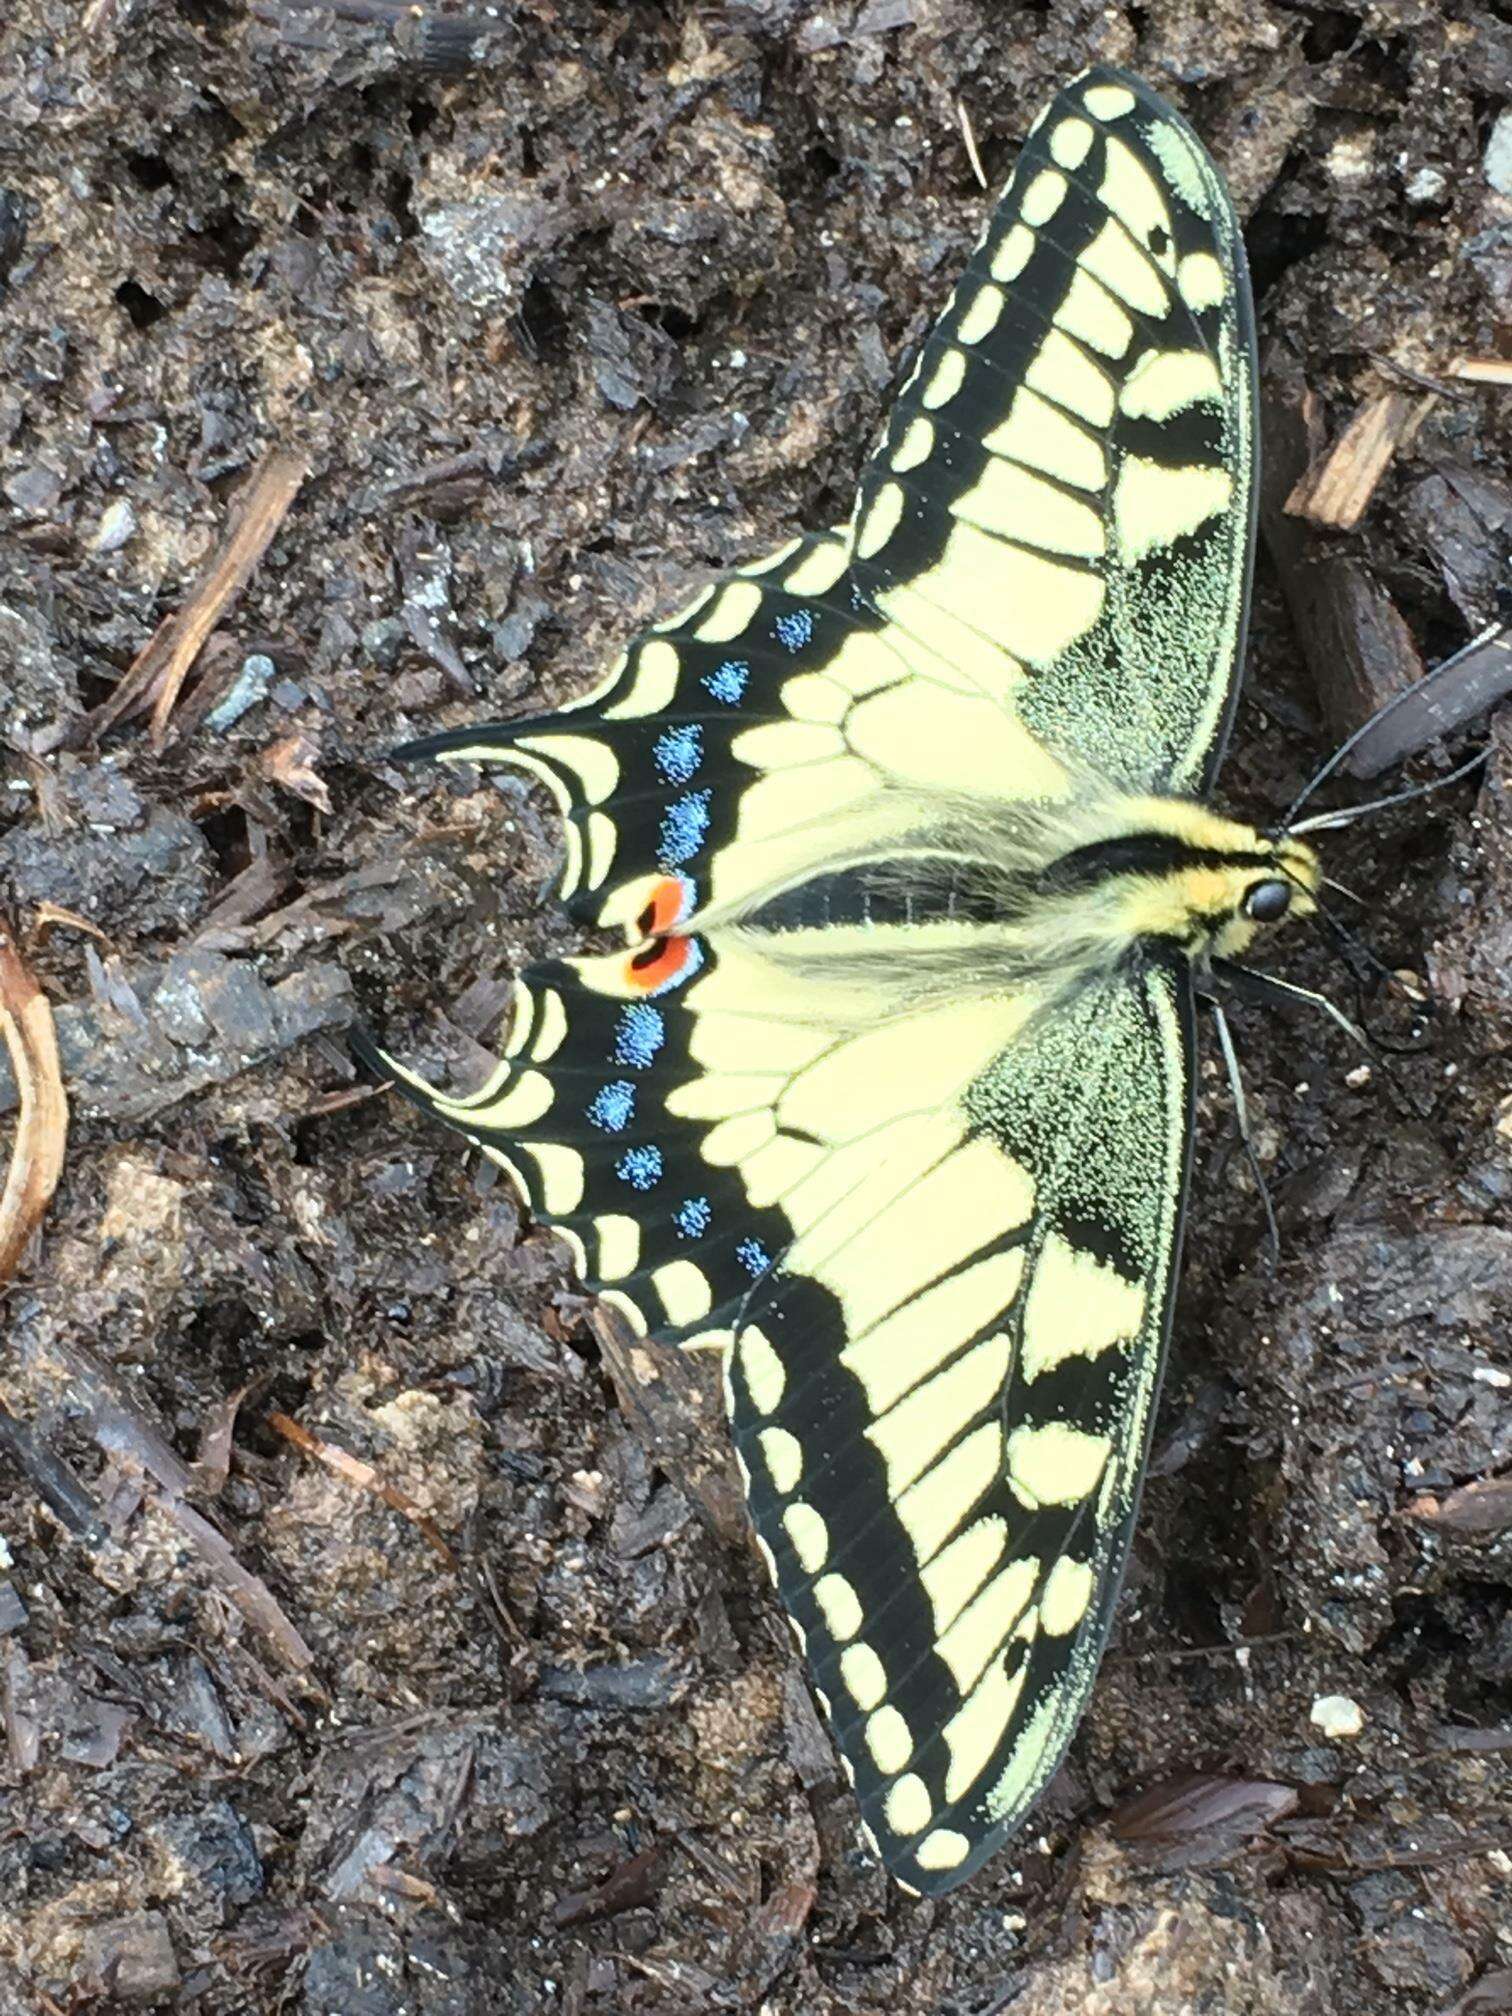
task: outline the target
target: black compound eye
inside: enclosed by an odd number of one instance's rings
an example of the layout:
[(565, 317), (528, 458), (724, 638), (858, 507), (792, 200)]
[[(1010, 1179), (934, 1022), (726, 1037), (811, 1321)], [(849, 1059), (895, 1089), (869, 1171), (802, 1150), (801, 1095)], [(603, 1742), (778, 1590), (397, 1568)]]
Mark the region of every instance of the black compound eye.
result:
[(1279, 921), (1289, 911), (1293, 891), (1288, 883), (1279, 879), (1266, 879), (1251, 886), (1244, 895), (1242, 906), (1245, 915), (1254, 921), (1267, 924)]

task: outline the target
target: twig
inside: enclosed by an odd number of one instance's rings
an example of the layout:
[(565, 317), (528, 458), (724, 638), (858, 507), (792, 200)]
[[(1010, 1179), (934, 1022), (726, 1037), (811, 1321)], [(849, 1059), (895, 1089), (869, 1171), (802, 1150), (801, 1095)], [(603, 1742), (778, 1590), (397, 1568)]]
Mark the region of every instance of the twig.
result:
[(958, 117), (969, 162), (978, 185), (985, 192), (989, 185), (980, 157), (972, 122), (964, 100), (957, 100)]
[(29, 1426), (15, 1417), (0, 1399), (0, 1447), (23, 1474), (29, 1478), (38, 1495), (68, 1530), (89, 1546), (99, 1546), (107, 1530), (96, 1503), (71, 1469), (36, 1436)]
[(301, 1451), (314, 1457), (337, 1475), (360, 1488), (373, 1492), (395, 1511), (410, 1521), (453, 1574), (459, 1571), (458, 1559), (431, 1519), (404, 1493), (381, 1477), (373, 1467), (317, 1436), (283, 1413), (275, 1411), (267, 1415), (268, 1424)]
[(1462, 382), (1489, 384), (1504, 386), (1512, 385), (1512, 360), (1490, 357), (1476, 357), (1464, 356), (1449, 364), (1447, 376)]
[(81, 1343), (61, 1338), (55, 1348), (71, 1381), (71, 1397), (98, 1445), (130, 1474), (151, 1481), (143, 1500), (166, 1516), (190, 1542), (228, 1598), (296, 1671), (304, 1673), (314, 1664), (314, 1654), (264, 1581), (238, 1561), (226, 1537), (184, 1500), (195, 1483), (194, 1474), (112, 1370), (101, 1364)]
[(53, 1016), (49, 1002), (17, 950), (8, 922), (0, 915), (0, 1022), (19, 1096), (19, 1120), (7, 1179), (0, 1197), (0, 1287), (11, 1278), (32, 1235), (45, 1214), (62, 1172), (67, 1138), (68, 1108), (61, 1077)]
[(195, 1548), (235, 1606), (277, 1648), (290, 1666), (301, 1673), (314, 1664), (314, 1653), (282, 1609), (264, 1581), (238, 1561), (227, 1539), (213, 1525), (183, 1500), (153, 1491), (145, 1501), (164, 1513)]
[(1285, 501), (1285, 511), (1331, 529), (1349, 530), (1358, 523), (1394, 455), (1410, 443), (1435, 402), (1433, 393), (1416, 399), (1395, 389), (1365, 402), (1321, 462), (1308, 468)]
[(240, 515), (181, 609), (164, 620), (108, 698), (88, 719), (88, 730), (96, 737), (123, 718), (152, 706), (151, 733), (155, 748), (163, 746), (168, 718), (189, 671), (217, 625), (243, 591), (310, 472), (307, 457), (296, 451), (276, 450), (264, 458), (244, 491)]

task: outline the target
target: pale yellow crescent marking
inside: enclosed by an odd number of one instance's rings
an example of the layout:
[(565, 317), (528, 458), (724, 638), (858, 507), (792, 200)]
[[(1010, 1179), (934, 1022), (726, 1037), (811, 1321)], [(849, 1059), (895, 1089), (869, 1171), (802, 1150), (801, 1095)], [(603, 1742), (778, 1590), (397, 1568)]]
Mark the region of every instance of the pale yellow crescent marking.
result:
[(1170, 468), (1145, 458), (1129, 456), (1121, 466), (1114, 494), (1114, 519), (1120, 553), (1131, 562), (1156, 548), (1169, 547), (1230, 506), (1233, 494), (1233, 476), (1227, 469), (1198, 465)]
[(1080, 1624), (1088, 1609), (1093, 1592), (1095, 1578), (1090, 1564), (1063, 1555), (1052, 1568), (1039, 1602), (1040, 1623), (1045, 1632), (1053, 1636), (1066, 1636)]
[(783, 1512), (783, 1524), (805, 1573), (813, 1574), (824, 1565), (828, 1553), (829, 1541), (828, 1530), (820, 1514), (804, 1501), (796, 1501)]
[(539, 1006), (539, 1023), (531, 1049), (532, 1058), (538, 1062), (545, 1062), (555, 1055), (567, 1033), (568, 1023), (562, 998), (556, 990), (548, 987), (541, 991)]
[(957, 395), (965, 378), (966, 360), (964, 352), (954, 347), (944, 350), (922, 392), (922, 402), (925, 407), (935, 409), (945, 405)]
[(879, 1709), (869, 1717), (865, 1731), (867, 1744), (877, 1768), (883, 1775), (890, 1776), (902, 1770), (912, 1754), (913, 1744), (907, 1723), (898, 1709), (890, 1704)]
[(1065, 176), (1053, 169), (1042, 169), (1033, 178), (1025, 191), (1020, 207), (1022, 218), (1030, 227), (1037, 228), (1048, 222), (1057, 212), (1064, 198), (1068, 185)]
[(1227, 287), (1223, 268), (1212, 254), (1205, 252), (1194, 252), (1181, 260), (1177, 276), (1179, 289), (1188, 307), (1198, 312), (1214, 307), (1225, 298)]
[(856, 549), (861, 558), (870, 559), (885, 546), (892, 537), (901, 519), (905, 501), (905, 493), (900, 485), (888, 481), (879, 488), (867, 506), (859, 529)]
[(1128, 1281), (1112, 1267), (1086, 1251), (1073, 1246), (1055, 1231), (1047, 1239), (1032, 1276), (1026, 1304), (1018, 1370), (1028, 1383), (1071, 1357), (1094, 1358), (1109, 1349), (1133, 1340), (1139, 1333), (1145, 1317), (1146, 1293), (1142, 1283)]
[(738, 1350), (742, 1372), (753, 1403), (762, 1414), (770, 1414), (779, 1406), (785, 1390), (786, 1376), (782, 1361), (761, 1329), (753, 1323), (740, 1332)]
[(745, 633), (763, 603), (763, 591), (756, 582), (735, 579), (723, 587), (714, 605), (693, 633), (699, 641), (721, 643), (731, 641)]
[(623, 1214), (606, 1214), (594, 1220), (598, 1241), (598, 1270), (601, 1277), (610, 1280), (621, 1279), (635, 1272), (640, 1262), (641, 1244), (640, 1226), (636, 1220)]
[(522, 738), (514, 747), (536, 753), (546, 760), (570, 768), (578, 776), (584, 801), (591, 804), (600, 803), (615, 792), (620, 780), (620, 764), (611, 746), (600, 740), (583, 736), (552, 733)]
[(885, 1804), (885, 1812), (889, 1828), (899, 1836), (912, 1836), (927, 1827), (933, 1817), (933, 1806), (927, 1786), (916, 1773), (908, 1773), (896, 1781), (889, 1791)]
[(1049, 149), (1052, 159), (1061, 167), (1071, 171), (1078, 168), (1086, 158), (1094, 137), (1094, 129), (1087, 121), (1073, 117), (1062, 120), (1050, 136)]
[(994, 280), (1005, 285), (1017, 279), (1027, 264), (1036, 243), (1035, 233), (1023, 222), (1015, 222), (993, 253), (989, 268)]
[(933, 1831), (922, 1840), (915, 1851), (915, 1858), (922, 1868), (933, 1871), (958, 1867), (966, 1858), (970, 1851), (970, 1843), (967, 1837), (952, 1829), (942, 1828)]
[(589, 887), (600, 887), (608, 874), (613, 861), (617, 840), (617, 830), (613, 821), (601, 811), (594, 810), (589, 813), (586, 823), (588, 860), (587, 877)]
[(710, 582), (700, 588), (689, 601), (680, 606), (675, 613), (654, 623), (651, 627), (658, 633), (664, 633), (680, 629), (690, 622), (713, 598), (718, 590), (718, 583)]
[(681, 660), (675, 647), (663, 638), (642, 645), (635, 656), (632, 680), (628, 692), (603, 709), (603, 719), (637, 718), (646, 715), (662, 713), (669, 708), (677, 689)]
[(787, 1429), (769, 1428), (761, 1431), (758, 1439), (769, 1474), (778, 1492), (785, 1496), (792, 1492), (800, 1480), (803, 1468), (802, 1446)]
[(854, 1637), (864, 1622), (862, 1607), (853, 1585), (843, 1575), (832, 1571), (819, 1579), (814, 1586), (813, 1594), (833, 1638), (842, 1643)]
[(985, 339), (997, 325), (1002, 313), (1005, 297), (998, 287), (985, 283), (978, 290), (974, 298), (955, 328), (954, 335), (957, 342), (973, 346)]
[(841, 579), (849, 559), (845, 546), (839, 542), (826, 542), (817, 546), (784, 577), (783, 587), (792, 594), (802, 596), (823, 596)]
[(576, 1149), (561, 1144), (543, 1143), (520, 1144), (522, 1152), (529, 1155), (539, 1170), (537, 1193), (542, 1208), (552, 1216), (568, 1216), (580, 1206), (585, 1192), (586, 1178), (584, 1158)]
[(1128, 417), (1163, 421), (1197, 404), (1222, 404), (1223, 384), (1216, 362), (1205, 352), (1192, 350), (1162, 351), (1147, 350), (1133, 366), (1119, 393), (1119, 407)]
[(840, 1658), (840, 1672), (848, 1691), (861, 1709), (869, 1711), (877, 1707), (886, 1697), (887, 1685), (885, 1669), (874, 1649), (866, 1643), (857, 1643), (848, 1647)]
[(1008, 1476), (1019, 1500), (1033, 1510), (1045, 1505), (1072, 1505), (1087, 1497), (1101, 1478), (1111, 1452), (1112, 1443), (1108, 1435), (1087, 1433), (1059, 1421), (1036, 1427), (1023, 1426), (1013, 1429), (1007, 1444)]
[(917, 415), (910, 422), (891, 454), (891, 467), (895, 472), (904, 473), (928, 459), (935, 445), (935, 432), (933, 424), (921, 415)]
[(1137, 101), (1133, 93), (1124, 86), (1103, 84), (1089, 87), (1083, 92), (1083, 103), (1096, 119), (1103, 122), (1109, 122), (1125, 116), (1134, 109)]

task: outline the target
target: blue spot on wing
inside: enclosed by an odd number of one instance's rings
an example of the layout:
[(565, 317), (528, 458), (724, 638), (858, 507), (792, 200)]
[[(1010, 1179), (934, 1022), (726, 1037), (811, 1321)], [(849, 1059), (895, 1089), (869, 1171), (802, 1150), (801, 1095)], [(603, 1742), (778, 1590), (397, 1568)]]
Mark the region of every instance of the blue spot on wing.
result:
[(747, 662), (731, 660), (720, 665), (715, 672), (704, 676), (702, 683), (710, 694), (721, 703), (732, 707), (738, 706), (744, 695), (750, 676), (750, 667)]
[(710, 821), (709, 808), (711, 792), (706, 789), (685, 793), (670, 805), (663, 819), (660, 832), (659, 859), (664, 868), (676, 868), (697, 854), (706, 839)]
[(628, 1081), (621, 1080), (608, 1083), (596, 1093), (586, 1110), (586, 1116), (593, 1125), (609, 1133), (622, 1133), (633, 1117), (635, 1100), (635, 1086)]
[(625, 1006), (618, 1019), (615, 1034), (614, 1062), (630, 1068), (645, 1069), (650, 1067), (665, 1041), (665, 1022), (662, 1012), (643, 1001)]
[(755, 1279), (768, 1271), (772, 1263), (764, 1245), (756, 1238), (746, 1238), (735, 1248), (735, 1258)]
[(779, 615), (776, 619), (773, 628), (773, 634), (789, 653), (795, 654), (807, 646), (813, 638), (817, 619), (814, 610), (804, 608)]
[(659, 737), (653, 746), (653, 759), (660, 774), (668, 783), (679, 786), (687, 784), (699, 769), (703, 755), (701, 727), (694, 722), (670, 728)]
[(616, 1173), (631, 1187), (642, 1191), (649, 1190), (661, 1178), (664, 1164), (661, 1152), (654, 1144), (639, 1144), (627, 1150), (616, 1164)]
[(680, 1236), (686, 1238), (699, 1238), (707, 1231), (712, 1221), (712, 1212), (707, 1196), (686, 1199), (673, 1214), (673, 1222)]

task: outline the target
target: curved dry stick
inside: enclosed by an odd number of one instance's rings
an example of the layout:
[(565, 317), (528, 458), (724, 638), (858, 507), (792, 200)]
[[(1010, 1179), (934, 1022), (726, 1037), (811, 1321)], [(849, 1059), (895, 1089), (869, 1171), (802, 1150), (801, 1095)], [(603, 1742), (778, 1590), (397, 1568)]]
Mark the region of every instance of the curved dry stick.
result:
[(0, 1203), (0, 1287), (10, 1279), (31, 1236), (45, 1214), (63, 1169), (69, 1111), (61, 1077), (53, 1016), (49, 1002), (19, 952), (7, 921), (0, 915), (0, 1032), (4, 1035), (19, 1093), (19, 1119), (9, 1170)]

